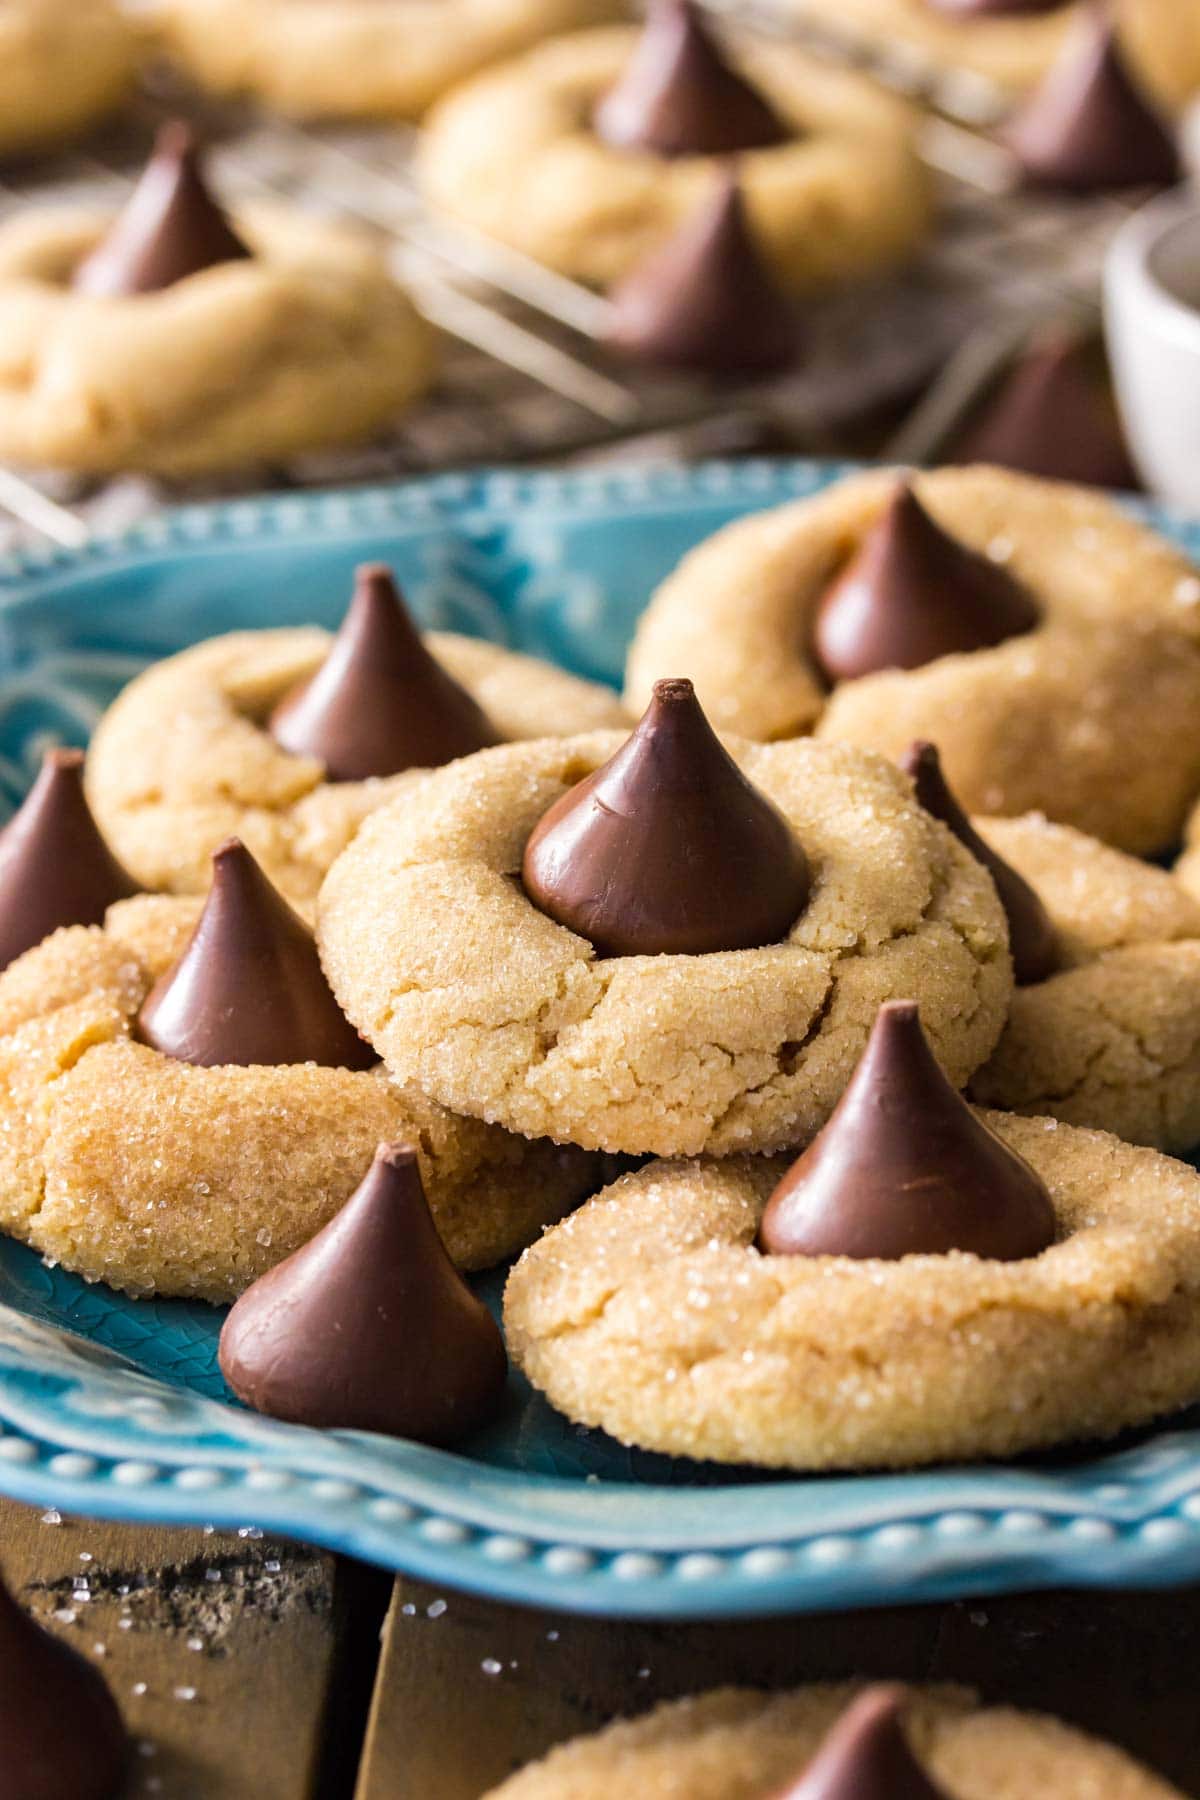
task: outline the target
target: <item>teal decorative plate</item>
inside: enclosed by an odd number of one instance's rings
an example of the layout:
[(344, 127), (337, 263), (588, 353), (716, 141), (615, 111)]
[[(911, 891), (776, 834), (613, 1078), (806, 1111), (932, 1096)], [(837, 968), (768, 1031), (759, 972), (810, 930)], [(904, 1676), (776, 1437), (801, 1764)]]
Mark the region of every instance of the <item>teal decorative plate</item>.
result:
[[(837, 1608), (1064, 1584), (1164, 1584), (1200, 1580), (1200, 1416), (1099, 1452), (905, 1475), (801, 1479), (691, 1465), (635, 1452), (560, 1419), (514, 1376), (504, 1419), (455, 1455), (361, 1433), (321, 1433), (262, 1420), (228, 1401), (215, 1362), (220, 1313), (204, 1305), (130, 1300), (44, 1265), (24, 1248), (0, 1239), (0, 1492), (38, 1504), (123, 1519), (263, 1526), (432, 1579), (519, 1602), (621, 1615), (708, 1616)], [(82, 742), (114, 691), (145, 661), (234, 626), (337, 621), (356, 560), (393, 560), (420, 618), (553, 657), (580, 672), (616, 680), (631, 623), (651, 590), (687, 548), (736, 515), (816, 489), (839, 472), (824, 464), (749, 464), (440, 478), (395, 489), (255, 500), (184, 509), (77, 552), (43, 549), (0, 561), (0, 788), (10, 804), (26, 789), (48, 738)], [(1200, 555), (1200, 527), (1169, 526)], [(484, 1285), (495, 1302), (503, 1282), (499, 1274)]]

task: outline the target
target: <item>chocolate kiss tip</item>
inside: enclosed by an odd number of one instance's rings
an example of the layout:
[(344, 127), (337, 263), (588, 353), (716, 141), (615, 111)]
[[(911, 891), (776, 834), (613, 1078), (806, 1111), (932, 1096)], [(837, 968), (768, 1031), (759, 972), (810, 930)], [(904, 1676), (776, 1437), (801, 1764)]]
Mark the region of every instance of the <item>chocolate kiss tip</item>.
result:
[(808, 861), (782, 813), (748, 781), (713, 732), (688, 679), (657, 681), (648, 710), (627, 741), (605, 765), (565, 793), (537, 824), (524, 853), (522, 875), (528, 895), (545, 914), (590, 941), (600, 956), (709, 953), (762, 946), (784, 938), (808, 900)]
[(137, 892), (136, 884), (108, 849), (92, 817), (82, 784), (83, 753), (73, 749), (52, 749), (45, 754), (38, 777), (20, 809), (0, 835), (0, 969), (63, 925), (100, 925), (110, 905)]
[(954, 18), (970, 19), (989, 17), (1017, 17), (1038, 15), (1061, 10), (1063, 0), (926, 0), (932, 9)]
[(314, 675), (284, 696), (272, 713), (268, 727), (277, 744), (292, 753), (318, 758), (332, 781), (362, 780), (396, 774), (410, 768), (433, 768), (500, 742), (500, 735), (475, 701), (430, 654), (407, 612), (390, 569), (380, 562), (359, 565), (352, 600), (326, 659)]
[(416, 1152), (405, 1144), (383, 1144), (361, 1184), (332, 1221), (299, 1251), (255, 1282), (232, 1308), (221, 1334), (218, 1360), (228, 1385), (248, 1406), (274, 1417), (320, 1427), (377, 1431), (433, 1444), (453, 1443), (493, 1418), (501, 1403), (508, 1368), (503, 1342), (494, 1320), (455, 1269), (437, 1233), (424, 1192)]
[(737, 176), (729, 170), (718, 183), (713, 194), (673, 236), (627, 276), (610, 294), (613, 320), (607, 339), (615, 350), (648, 363), (724, 373), (763, 373), (792, 363), (800, 349), (797, 311), (774, 281), (752, 236)]
[(776, 146), (797, 135), (780, 120), (763, 97), (726, 62), (691, 0), (651, 0), (645, 27), (620, 79), (598, 104), (593, 121), (597, 135), (618, 148), (647, 151), (663, 156), (720, 156)]
[(1038, 344), (1021, 357), (959, 441), (950, 460), (960, 464), (987, 463), (1041, 477), (1108, 489), (1135, 490), (1141, 485), (1122, 434), (1115, 406), (1108, 404), (1086, 365), (1086, 348), (1077, 338), (1056, 334)]
[(990, 872), (1008, 921), (1015, 977), (1019, 986), (1046, 980), (1059, 965), (1055, 928), (1035, 889), (976, 832), (945, 779), (938, 751), (932, 743), (916, 740), (900, 761), (900, 766), (913, 780), (917, 799), (925, 811), (946, 825), (970, 854)]
[(129, 1742), (116, 1703), (98, 1670), (75, 1650), (36, 1624), (16, 1601), (0, 1577), (0, 1788), (5, 1800), (115, 1800), (127, 1765)]
[(251, 258), (252, 252), (238, 236), (210, 192), (203, 176), (195, 136), (188, 125), (175, 120), (161, 127), (151, 157), (132, 196), (101, 243), (76, 269), (72, 284), (77, 291), (96, 297), (122, 297), (159, 291), (217, 264)]
[(811, 648), (821, 670), (831, 685), (889, 669), (911, 670), (946, 656), (993, 647), (1036, 626), (1040, 613), (1031, 595), (1005, 569), (946, 534), (920, 502), (909, 483), (904, 482), (853, 557), (818, 601)]
[(378, 1059), (342, 1013), (324, 975), (312, 933), (273, 886), (242, 842), (232, 837), (213, 854), (213, 880), (204, 908), (180, 959), (154, 984), (137, 1017), (136, 1034), (142, 1042), (177, 1060), (201, 1066), (315, 1064), (357, 1070), (372, 1067)]
[(1044, 1184), (1028, 1164), (982, 1124), (950, 1083), (928, 1047), (915, 1001), (891, 1001), (881, 1006), (865, 1051), (832, 1117), (775, 1188), (761, 1221), (758, 1244), (766, 1254), (896, 1259), (912, 1254), (967, 1253), (1008, 1262), (1035, 1256), (1055, 1241), (1055, 1214)]
[(777, 1793), (772, 1800), (949, 1800), (949, 1796), (921, 1767), (903, 1729), (900, 1716), (906, 1697), (903, 1687), (883, 1684), (866, 1689), (850, 1706), (830, 1730), (812, 1762), (797, 1781)]
[(1016, 158), (1029, 184), (1080, 193), (1135, 186), (1170, 186), (1182, 177), (1182, 164), (1172, 128), (1141, 89), (1130, 70), (1118, 34), (1106, 8), (1088, 9), (1048, 76), (1003, 131), (1003, 140)]

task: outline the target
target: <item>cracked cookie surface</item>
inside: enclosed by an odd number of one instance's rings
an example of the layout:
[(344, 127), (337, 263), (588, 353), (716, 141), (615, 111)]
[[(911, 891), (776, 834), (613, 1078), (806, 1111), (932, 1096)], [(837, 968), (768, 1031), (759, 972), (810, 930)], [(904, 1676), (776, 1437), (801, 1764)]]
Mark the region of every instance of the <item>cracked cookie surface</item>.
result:
[(104, 927), (66, 927), (0, 973), (0, 1228), (75, 1272), (133, 1293), (229, 1301), (328, 1222), (361, 1180), (380, 1140), (404, 1139), (416, 1145), (434, 1219), (453, 1258), (463, 1269), (485, 1268), (517, 1248), (584, 1197), (598, 1178), (595, 1160), (583, 1152), (523, 1140), (474, 1120), (457, 1118), (416, 1090), (397, 1086), (382, 1069), (362, 1073), (308, 1064), (273, 1067), (199, 1067), (178, 1062), (130, 1039), (131, 1023), (151, 984), (179, 955), (203, 904), (192, 897), (139, 896), (111, 907)]
[(1042, 614), (1036, 629), (988, 649), (946, 656), (909, 671), (889, 670), (848, 681), (827, 692), (807, 647), (817, 601), (883, 512), (895, 489), (898, 471), (853, 475), (809, 498), (736, 521), (693, 550), (655, 594), (637, 629), (627, 664), (626, 702), (637, 711), (660, 676), (689, 676), (716, 729), (773, 741), (804, 732), (865, 745), (898, 759), (916, 738), (936, 741), (950, 785), (969, 812), (1010, 815), (1039, 811), (1134, 853), (1147, 854), (1172, 845), (1200, 782), (1200, 739), (1190, 726), (1200, 707), (1200, 576), (1175, 548), (1096, 493), (985, 467), (918, 472), (912, 484), (919, 501), (953, 538), (1002, 562), (1033, 596)]
[(972, 1078), (971, 1093), (982, 1104), (1029, 1114), (1050, 1114), (1072, 1124), (1098, 1127), (1133, 1142), (1180, 1154), (1200, 1142), (1200, 902), (1168, 873), (1035, 815), (1013, 820), (975, 818), (975, 828), (1038, 892), (1054, 923), (1061, 967), (1046, 981), (1017, 989), (1003, 1036), (991, 1058)]
[(0, 153), (19, 154), (51, 148), (78, 135), (121, 105), (131, 93), (138, 62), (138, 44), (133, 30), (111, 0), (7, 0), (0, 12)]
[[(227, 836), (238, 835), (283, 893), (310, 910), (321, 880), (370, 810), (423, 778), (420, 770), (368, 781), (327, 782), (320, 761), (281, 749), (264, 727), (271, 710), (289, 689), (310, 677), (330, 650), (331, 636), (316, 627), (236, 633), (207, 641), (153, 666), (129, 684), (102, 720), (89, 749), (86, 778), (90, 803), (104, 834), (131, 873), (148, 888), (198, 893), (208, 887), (210, 854)], [(552, 736), (587, 725), (616, 725), (625, 715), (612, 691), (493, 644), (451, 633), (423, 633), (431, 653), (483, 708), (501, 734), (517, 738)]]
[[(795, 1779), (861, 1688), (848, 1683), (811, 1685), (784, 1694), (728, 1688), (660, 1705), (647, 1715), (568, 1742), (492, 1790), (484, 1800), (607, 1800), (617, 1790), (652, 1800), (773, 1800), (785, 1784)], [(1065, 1800), (1183, 1800), (1177, 1791), (1117, 1749), (1047, 1716), (997, 1707), (981, 1708), (968, 1691), (940, 1686), (910, 1690), (904, 1708), (905, 1731), (922, 1761), (953, 1800), (1026, 1800), (1035, 1791)]]
[(214, 265), (154, 293), (110, 299), (76, 292), (68, 285), (73, 271), (104, 237), (112, 218), (91, 210), (31, 207), (0, 227), (0, 455), (18, 462), (106, 475), (129, 469), (180, 477), (278, 460), (305, 450), (363, 440), (382, 428), (431, 383), (437, 362), (433, 333), (394, 279), (371, 238), (300, 210), (270, 205), (239, 208), (234, 222), (253, 257)]
[(617, 0), (340, 0), (255, 0), (166, 0), (156, 9), (155, 26), (166, 48), (202, 86), (219, 93), (250, 95), (294, 117), (415, 117), (450, 87), (488, 65), (546, 37), (603, 22), (623, 11)]
[(617, 1182), (526, 1251), (508, 1279), (504, 1315), (510, 1355), (566, 1416), (645, 1449), (706, 1460), (802, 1470), (908, 1467), (967, 1458), (1011, 1456), (1035, 1448), (1111, 1435), (1200, 1398), (1200, 1174), (1151, 1150), (1053, 1121), (982, 1112), (985, 1122), (1043, 1177), (1058, 1219), (1059, 1240), (1035, 1259), (1004, 1263), (964, 1254), (910, 1255), (897, 1262), (761, 1254), (752, 1246), (767, 1199), (788, 1165), (784, 1158), (654, 1163)]
[[(704, 204), (722, 178), (723, 162), (707, 156), (662, 157), (608, 146), (590, 126), (594, 106), (618, 79), (639, 37), (634, 27), (612, 27), (553, 40), (470, 81), (431, 113), (417, 164), (422, 186), (433, 204), (577, 279), (603, 286), (616, 282)], [(916, 154), (913, 116), (906, 106), (858, 75), (775, 42), (768, 48), (740, 47), (735, 58), (797, 136), (781, 145), (740, 155), (737, 167), (752, 226), (779, 279), (796, 291), (859, 278), (905, 259), (925, 234), (931, 213), (926, 178)]]
[[(1062, 4), (1044, 16), (951, 17), (949, 9), (937, 9), (926, 0), (787, 0), (788, 9), (796, 16), (839, 26), (843, 31), (895, 50), (910, 49), (937, 68), (952, 75), (966, 70), (1019, 94), (1043, 80), (1085, 12), (1084, 4)], [(1189, 99), (1200, 80), (1200, 10), (1192, 0), (1117, 0), (1114, 10), (1125, 47), (1137, 72), (1160, 101), (1176, 106)]]
[(800, 741), (785, 745), (726, 744), (745, 774), (788, 818), (808, 857), (813, 881), (810, 901), (785, 940), (765, 948), (712, 954), (598, 957), (591, 945), (535, 908), (518, 878), (525, 844), (538, 821), (571, 785), (600, 766), (625, 740), (617, 732), (486, 750), (425, 778), (418, 795), (401, 795), (371, 817), (330, 872), (318, 901), (318, 938), (327, 975), (346, 1013), (394, 1072), (452, 1107), (525, 1133), (612, 1151), (669, 1154), (776, 1149), (806, 1140), (825, 1122), (861, 1052), (882, 1000), (917, 997), (932, 1048), (960, 1087), (999, 1036), (1012, 990), (1006, 927), (990, 879), (948, 832), (919, 809), (900, 771), (852, 747)]

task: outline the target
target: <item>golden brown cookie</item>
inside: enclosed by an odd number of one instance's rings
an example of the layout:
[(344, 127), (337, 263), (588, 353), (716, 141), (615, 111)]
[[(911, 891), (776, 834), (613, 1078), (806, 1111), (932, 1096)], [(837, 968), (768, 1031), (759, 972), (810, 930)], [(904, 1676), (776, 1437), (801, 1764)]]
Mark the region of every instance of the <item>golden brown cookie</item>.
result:
[[(295, 901), (310, 908), (322, 877), (368, 813), (394, 794), (423, 779), (417, 771), (375, 780), (328, 782), (321, 761), (284, 751), (264, 729), (266, 718), (288, 690), (314, 673), (329, 651), (331, 636), (316, 627), (230, 634), (198, 645), (149, 668), (129, 685), (102, 720), (91, 742), (87, 772), (89, 799), (103, 831), (131, 872), (148, 887), (201, 892), (208, 884), (208, 859), (215, 846), (231, 833), (240, 836), (277, 885)], [(625, 713), (614, 693), (538, 660), (455, 634), (434, 632), (424, 638), (436, 658), (477, 700), (503, 737), (538, 737), (620, 722)]]
[[(1084, 0), (1060, 5), (1041, 15), (955, 17), (952, 8), (932, 0), (786, 0), (790, 13), (876, 44), (894, 56), (908, 54), (944, 73), (967, 72), (1018, 94), (1032, 88), (1049, 72), (1085, 8)], [(1200, 84), (1200, 9), (1195, 0), (1118, 0), (1115, 8), (1123, 40), (1134, 65), (1152, 92), (1171, 105), (1184, 102)]]
[[(485, 1800), (606, 1800), (619, 1789), (648, 1800), (774, 1800), (781, 1787), (795, 1779), (860, 1689), (854, 1684), (828, 1684), (777, 1694), (727, 1688), (659, 1706), (644, 1718), (619, 1722), (567, 1743), (491, 1791)], [(904, 1715), (905, 1731), (949, 1800), (1026, 1800), (1036, 1792), (1061, 1800), (1179, 1800), (1177, 1791), (1121, 1752), (1050, 1717), (998, 1707), (981, 1708), (969, 1692), (945, 1687), (926, 1687), (909, 1693)]]
[(899, 757), (915, 737), (936, 741), (953, 790), (969, 812), (1005, 815), (1039, 811), (1127, 850), (1145, 854), (1171, 845), (1200, 781), (1200, 737), (1190, 728), (1200, 706), (1200, 576), (1175, 549), (1096, 493), (985, 466), (916, 474), (911, 488), (931, 517), (958, 542), (997, 561), (1024, 586), (1041, 614), (1034, 629), (988, 648), (938, 657), (918, 668), (885, 670), (825, 688), (808, 644), (818, 600), (882, 516), (897, 489), (898, 473), (881, 471), (852, 475), (814, 496), (737, 521), (691, 552), (655, 594), (637, 629), (627, 664), (626, 702), (636, 710), (660, 675), (690, 675), (717, 728), (765, 740), (811, 731)]
[(144, 895), (111, 907), (104, 927), (62, 929), (0, 975), (0, 1227), (76, 1273), (127, 1290), (227, 1302), (324, 1226), (359, 1183), (381, 1139), (414, 1143), (438, 1229), (459, 1267), (476, 1270), (503, 1258), (578, 1201), (595, 1181), (595, 1161), (582, 1152), (529, 1142), (474, 1120), (456, 1118), (412, 1088), (400, 1088), (380, 1069), (363, 1073), (317, 1065), (196, 1067), (130, 1040), (131, 1022), (154, 979), (173, 962), (197, 918), (199, 900)]
[(101, 241), (112, 221), (90, 209), (29, 207), (0, 227), (0, 457), (102, 475), (131, 469), (181, 477), (277, 460), (306, 450), (366, 439), (398, 415), (433, 380), (436, 358), (432, 332), (396, 283), (374, 241), (355, 230), (291, 208), (267, 205), (238, 209), (235, 224), (254, 255), (208, 267), (156, 292), (109, 298), (76, 291), (69, 285), (73, 272)]
[(75, 137), (124, 103), (132, 89), (139, 57), (135, 33), (112, 0), (6, 0), (0, 11), (0, 154), (39, 152)]
[[(556, 39), (470, 81), (443, 101), (430, 116), (417, 166), (426, 194), (435, 205), (573, 277), (603, 286), (615, 282), (698, 210), (722, 179), (720, 161), (703, 155), (672, 158), (612, 147), (595, 134), (590, 122), (595, 105), (621, 74), (638, 39), (635, 28), (615, 27)], [(912, 118), (907, 108), (862, 78), (774, 42), (738, 51), (738, 60), (797, 137), (774, 147), (750, 151), (739, 157), (739, 175), (750, 217), (773, 266), (788, 287), (799, 291), (861, 277), (908, 257), (928, 228), (930, 209), (926, 181), (914, 147)]]
[(505, 746), (463, 758), (372, 814), (328, 876), (319, 898), (318, 935), (326, 972), (344, 1010), (396, 1075), (455, 1108), (531, 1135), (616, 1151), (671, 1154), (773, 1149), (811, 1137), (828, 1115), (855, 1063), (882, 999), (915, 995), (939, 1058), (960, 1086), (987, 1055), (1000, 1032), (1012, 988), (1006, 929), (991, 880), (948, 832), (920, 810), (898, 770), (851, 747), (800, 741), (784, 745), (726, 744), (746, 777), (782, 811), (809, 857), (812, 896), (786, 938), (762, 948), (699, 954), (597, 956), (592, 944), (538, 910), (518, 880), (527, 839), (550, 806), (622, 747), (621, 734), (596, 733), (561, 741)]
[(1007, 1457), (1042, 1446), (1107, 1436), (1191, 1403), (1200, 1395), (1200, 1174), (1155, 1152), (1050, 1120), (986, 1113), (979, 1116), (1042, 1177), (1058, 1220), (1059, 1240), (1035, 1258), (1003, 1263), (960, 1253), (905, 1256), (901, 1261), (761, 1254), (752, 1246), (765, 1203), (787, 1165), (781, 1158), (655, 1163), (617, 1182), (525, 1253), (509, 1277), (504, 1314), (510, 1355), (565, 1415), (642, 1448), (700, 1459), (802, 1470), (904, 1467), (968, 1458)]
[(609, 20), (622, 12), (619, 0), (250, 0), (161, 0), (154, 18), (165, 48), (201, 86), (219, 93), (249, 95), (280, 111), (301, 118), (332, 117), (408, 118), (417, 116), (443, 92), (485, 66), (552, 35)]
[(1133, 1142), (1180, 1154), (1200, 1142), (1200, 903), (1167, 872), (1121, 854), (1077, 832), (1034, 815), (1013, 819), (976, 819), (973, 823), (989, 844), (1032, 885), (1047, 908), (1055, 928), (1059, 967), (1048, 979), (1017, 990), (1004, 1034), (992, 1056), (971, 1080), (971, 1094), (984, 1105), (1101, 1128)]

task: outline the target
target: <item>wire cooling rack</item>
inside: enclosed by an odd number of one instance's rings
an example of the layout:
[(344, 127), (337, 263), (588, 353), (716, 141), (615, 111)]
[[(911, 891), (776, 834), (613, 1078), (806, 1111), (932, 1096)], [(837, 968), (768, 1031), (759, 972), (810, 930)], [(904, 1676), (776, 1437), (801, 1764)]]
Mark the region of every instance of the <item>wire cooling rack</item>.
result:
[[(162, 77), (132, 114), (70, 155), (0, 174), (0, 218), (35, 202), (121, 204), (144, 161), (156, 125), (167, 115), (188, 115), (209, 141), (215, 184), (228, 199), (274, 196), (372, 225), (390, 240), (398, 271), (448, 340), (444, 371), (436, 391), (406, 414), (389, 436), (359, 450), (313, 455), (213, 482), (165, 483), (132, 477), (101, 483), (55, 474), (0, 469), (0, 506), (29, 530), (70, 543), (129, 522), (166, 501), (256, 489), (353, 483), (480, 463), (557, 460), (637, 445), (682, 455), (768, 446), (815, 453), (837, 451), (858, 422), (921, 394), (918, 410), (887, 448), (916, 460), (1031, 324), (1064, 311), (1094, 309), (1105, 246), (1132, 202), (1107, 198), (1082, 202), (1021, 194), (1005, 155), (975, 128), (990, 113), (981, 88), (921, 77), (887, 59), (871, 72), (919, 97), (928, 108), (920, 142), (939, 188), (939, 228), (914, 265), (904, 273), (808, 304), (804, 352), (794, 372), (746, 388), (633, 369), (604, 352), (605, 300), (491, 241), (426, 214), (411, 179), (415, 132), (379, 127), (302, 127), (241, 107), (205, 102)], [(769, 35), (805, 39), (817, 54), (863, 63), (865, 53), (779, 17), (767, 0), (712, 0), (713, 9)]]

